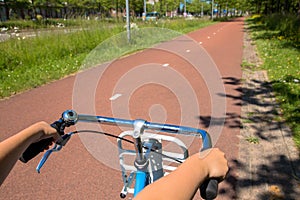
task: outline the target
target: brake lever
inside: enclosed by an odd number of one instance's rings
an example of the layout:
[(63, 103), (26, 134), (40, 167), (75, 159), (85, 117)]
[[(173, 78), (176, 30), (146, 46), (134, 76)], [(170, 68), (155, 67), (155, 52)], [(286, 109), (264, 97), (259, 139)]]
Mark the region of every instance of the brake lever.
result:
[(54, 146), (50, 149), (45, 152), (47, 153), (45, 153), (40, 161), (37, 166), (36, 169), (37, 172), (40, 173), (40, 171), (43, 166), (49, 157), (53, 152), (57, 152), (61, 150), (63, 146), (65, 146), (67, 142), (68, 142), (70, 138), (74, 133), (75, 132), (70, 132), (70, 133), (63, 135), (60, 140), (56, 142)]
[(61, 150), (62, 146), (60, 145), (55, 144), (53, 148), (46, 151), (46, 153), (45, 153), (40, 161), (37, 166), (36, 169), (37, 172), (40, 173), (40, 170), (51, 154), (52, 152), (59, 151)]

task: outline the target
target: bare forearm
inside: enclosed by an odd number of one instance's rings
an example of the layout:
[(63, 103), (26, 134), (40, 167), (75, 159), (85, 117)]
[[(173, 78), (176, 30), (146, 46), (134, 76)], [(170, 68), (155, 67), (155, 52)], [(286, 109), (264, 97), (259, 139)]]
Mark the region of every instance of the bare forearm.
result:
[(167, 176), (146, 187), (136, 198), (135, 200), (158, 199), (176, 199), (178, 200), (185, 199), (183, 200), (192, 199), (195, 193), (200, 185), (208, 176), (208, 172), (203, 163), (202, 159), (199, 158), (199, 154), (195, 154), (187, 160), (184, 164), (180, 165), (178, 169)]
[(227, 161), (223, 152), (216, 148), (214, 148), (195, 154), (188, 159), (182, 164), (173, 172), (148, 186), (142, 191), (138, 194), (135, 200), (160, 199), (170, 199), (183, 200), (192, 199), (195, 193), (199, 187), (206, 179), (211, 178), (217, 178), (223, 181), (228, 171), (228, 165)]
[(0, 176), (0, 186), (2, 183), (9, 173), (21, 155), (26, 149), (30, 144), (38, 140), (42, 133), (43, 127), (40, 122), (27, 128), (13, 136), (5, 140), (0, 143), (0, 167), (1, 171)]

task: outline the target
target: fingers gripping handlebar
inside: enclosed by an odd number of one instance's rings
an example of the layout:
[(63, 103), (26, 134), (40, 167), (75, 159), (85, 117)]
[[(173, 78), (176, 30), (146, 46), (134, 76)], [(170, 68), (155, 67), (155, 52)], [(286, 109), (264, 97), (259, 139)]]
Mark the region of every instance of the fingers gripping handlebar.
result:
[[(73, 110), (66, 110), (58, 121), (54, 122), (51, 126), (56, 129), (59, 134), (64, 136), (60, 139), (62, 140), (57, 141), (55, 145), (52, 149), (48, 150), (37, 167), (37, 172), (45, 162), (50, 154), (54, 151), (59, 151), (65, 144), (67, 142), (71, 135), (68, 134), (64, 135), (64, 131), (65, 127), (68, 127), (77, 123), (77, 121), (95, 122), (113, 125), (117, 125), (128, 126), (134, 127), (135, 120), (127, 120), (112, 118), (108, 118), (99, 116), (79, 115)], [(145, 121), (144, 127), (145, 129), (158, 130), (164, 132), (172, 133), (177, 134), (190, 134), (201, 135), (203, 144), (202, 150), (208, 149), (212, 147), (210, 136), (206, 132), (202, 130), (188, 127), (177, 126), (173, 125), (152, 123)], [(52, 138), (48, 138), (32, 144), (27, 148), (20, 158), (21, 161), (25, 163), (27, 162), (46, 149), (54, 142)], [(209, 179), (202, 184), (200, 188), (200, 193), (202, 198), (207, 199), (212, 199), (216, 198), (218, 191), (218, 180), (214, 179)]]
[[(26, 163), (30, 160), (36, 156), (41, 152), (42, 152), (46, 149), (48, 149), (50, 145), (54, 142), (53, 138), (48, 138), (31, 144), (25, 151), (21, 156), (19, 159), (23, 162)], [(64, 131), (65, 127), (68, 127), (75, 124), (77, 122), (78, 118), (78, 116), (76, 112), (71, 110), (68, 110), (64, 112), (59, 120), (51, 124), (52, 127), (55, 128), (60, 135), (64, 135)], [(57, 143), (61, 142), (62, 141), (57, 141)]]

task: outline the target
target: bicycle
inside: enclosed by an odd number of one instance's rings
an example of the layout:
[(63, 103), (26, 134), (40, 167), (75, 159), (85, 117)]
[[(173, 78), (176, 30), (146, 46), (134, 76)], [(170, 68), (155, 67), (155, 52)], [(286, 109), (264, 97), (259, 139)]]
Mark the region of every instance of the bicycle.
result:
[[(149, 130), (174, 134), (202, 137), (202, 150), (212, 148), (211, 139), (208, 133), (204, 130), (189, 127), (165, 124), (154, 123), (139, 119), (135, 120), (122, 119), (99, 116), (77, 114), (74, 110), (65, 110), (58, 121), (50, 125), (55, 128), (62, 137), (59, 141), (56, 142), (52, 148), (46, 151), (36, 168), (39, 174), (42, 167), (53, 152), (60, 151), (74, 134), (78, 133), (89, 132), (101, 134), (117, 138), (117, 142), (119, 149), (120, 164), (122, 171), (122, 175), (124, 186), (120, 194), (120, 198), (125, 198), (129, 192), (135, 197), (143, 188), (176, 169), (174, 166), (164, 165), (164, 161), (183, 163), (188, 156), (188, 150), (184, 143), (178, 138), (167, 135), (156, 134), (145, 132), (145, 130)], [(70, 132), (65, 135), (65, 128), (75, 125), (78, 121), (85, 122), (93, 122), (110, 125), (130, 127), (134, 129), (129, 131), (124, 131), (118, 136), (100, 131), (90, 130), (81, 130)], [(40, 153), (54, 141), (51, 137), (32, 144), (25, 151), (19, 159), (25, 163)], [(218, 180), (214, 179), (210, 179), (201, 185), (200, 192), (203, 199), (212, 199), (216, 198), (218, 189)], [(177, 144), (182, 151), (181, 153), (168, 152), (162, 151), (162, 145), (163, 141), (168, 141)], [(134, 165), (129, 165), (125, 163), (125, 156), (135, 156)], [(134, 150), (124, 148), (123, 142), (128, 142), (134, 144)], [(133, 141), (125, 138), (129, 136), (132, 137)], [(130, 187), (135, 182), (134, 188)]]

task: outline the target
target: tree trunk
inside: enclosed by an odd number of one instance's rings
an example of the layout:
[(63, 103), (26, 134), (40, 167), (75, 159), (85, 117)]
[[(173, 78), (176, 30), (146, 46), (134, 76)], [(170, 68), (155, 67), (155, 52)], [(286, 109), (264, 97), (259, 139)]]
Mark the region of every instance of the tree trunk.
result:
[(276, 0), (271, 0), (270, 7), (270, 14), (272, 14), (276, 11), (274, 9), (275, 1)]
[(118, 22), (119, 20), (119, 9), (118, 0), (116, 0), (116, 18)]
[(4, 2), (5, 12), (6, 16), (6, 20), (9, 20), (10, 19), (9, 12), (9, 8), (5, 0)]
[(287, 13), (289, 13), (290, 5), (290, 4), (289, 0), (285, 0), (284, 11), (285, 15)]
[(280, 4), (280, 0), (277, 0), (276, 7), (276, 12), (279, 13), (281, 12)]
[(259, 14), (261, 13), (262, 3), (261, 1), (257, 1), (256, 4), (256, 13)]
[(299, 0), (298, 5), (298, 14), (297, 12), (299, 18), (300, 14), (300, 0)]
[(269, 13), (269, 3), (268, 0), (265, 4), (265, 5), (263, 13), (266, 15)]
[(34, 1), (35, 0), (30, 1), (32, 2), (32, 14), (31, 18), (36, 18), (37, 13), (36, 12)]

